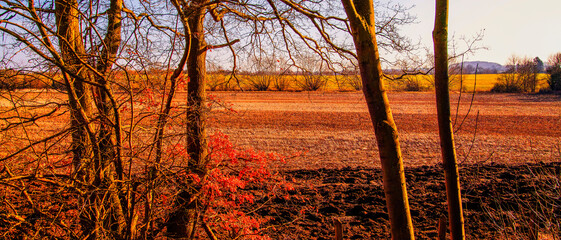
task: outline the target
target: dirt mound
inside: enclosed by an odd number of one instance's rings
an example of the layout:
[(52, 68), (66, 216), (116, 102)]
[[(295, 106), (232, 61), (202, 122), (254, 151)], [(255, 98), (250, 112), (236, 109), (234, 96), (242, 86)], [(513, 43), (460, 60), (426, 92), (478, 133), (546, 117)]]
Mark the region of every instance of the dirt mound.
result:
[[(290, 195), (268, 200), (273, 205), (258, 210), (257, 214), (274, 217), (273, 223), (276, 227), (268, 229), (268, 234), (274, 239), (334, 239), (334, 230), (333, 219), (339, 219), (343, 224), (345, 239), (390, 239), (388, 214), (386, 210), (380, 169), (356, 168), (346, 168), (341, 170), (330, 169), (289, 171), (285, 173), (288, 179), (293, 179), (297, 187)], [(530, 219), (540, 219), (540, 234), (550, 234), (554, 231), (559, 234), (561, 211), (561, 162), (512, 166), (508, 165), (473, 165), (460, 168), (467, 239), (497, 239), (503, 234), (513, 234), (518, 235), (527, 233)], [(447, 216), (444, 177), (440, 166), (427, 166), (407, 169), (406, 174), (411, 211), (417, 239), (435, 239), (437, 235), (437, 222), (440, 217)], [(531, 212), (541, 213), (540, 217)], [(516, 225), (516, 229), (508, 228)]]

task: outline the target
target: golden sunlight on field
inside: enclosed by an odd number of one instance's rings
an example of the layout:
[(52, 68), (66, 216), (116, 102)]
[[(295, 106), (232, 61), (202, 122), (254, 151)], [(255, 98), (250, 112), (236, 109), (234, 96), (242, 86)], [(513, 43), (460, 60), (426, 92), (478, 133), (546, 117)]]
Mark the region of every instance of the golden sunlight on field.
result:
[[(361, 92), (342, 93), (334, 92), (251, 92), (247, 93), (235, 92), (220, 92), (215, 95), (232, 104), (237, 113), (218, 111), (213, 115), (213, 128), (229, 134), (234, 141), (241, 145), (267, 151), (277, 151), (289, 155), (301, 153), (304, 157), (296, 157), (288, 163), (287, 168), (309, 167), (316, 168), (337, 168), (349, 166), (379, 166), (378, 155), (368, 113)], [(459, 108), (457, 116), (453, 116), (451, 120), (455, 123), (457, 146), (461, 165), (480, 162), (519, 163), (558, 160), (561, 134), (561, 99), (557, 96), (522, 95), (512, 94), (485, 94), (473, 95), (463, 94), (459, 106), (457, 102), (459, 95), (452, 95), (454, 110)], [(394, 92), (389, 95), (400, 134), (402, 148), (406, 166), (432, 165), (440, 162), (440, 150), (438, 142), (434, 94)]]
[[(290, 156), (297, 155), (281, 168), (337, 168), (351, 166), (379, 166), (373, 131), (362, 93), (358, 92), (212, 92), (214, 96), (232, 105), (234, 112), (217, 109), (212, 112), (210, 123), (213, 131), (221, 131), (229, 135), (234, 142), (245, 147), (268, 151), (276, 151)], [(464, 93), (458, 106), (459, 94), (452, 95), (453, 105), (453, 121), (456, 130), (457, 150), (461, 164), (484, 162), (500, 162), (517, 163), (559, 160), (561, 141), (561, 99), (555, 95), (496, 94), (480, 93), (473, 95)], [(389, 97), (400, 134), (402, 148), (406, 166), (434, 165), (440, 162), (434, 94), (430, 93), (391, 92)], [(31, 139), (38, 139), (66, 128), (65, 121), (67, 114), (50, 117), (24, 129)], [(22, 91), (12, 97), (22, 106), (29, 99), (33, 99), (34, 103), (63, 103), (64, 95), (56, 92)], [(26, 111), (12, 114), (36, 116), (44, 113), (33, 108)], [(16, 149), (13, 145), (2, 145), (3, 155)], [(7, 99), (0, 101), (1, 108), (9, 108)], [(184, 104), (184, 96), (181, 92), (177, 104)]]

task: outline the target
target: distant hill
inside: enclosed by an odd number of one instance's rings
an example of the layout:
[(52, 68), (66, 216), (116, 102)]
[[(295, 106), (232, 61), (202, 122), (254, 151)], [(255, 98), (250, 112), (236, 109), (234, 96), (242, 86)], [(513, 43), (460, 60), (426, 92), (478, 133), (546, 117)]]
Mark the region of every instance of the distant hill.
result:
[[(500, 64), (494, 62), (480, 61), (467, 61), (462, 64), (459, 63), (450, 65), (451, 74), (460, 74), (460, 68), (463, 64), (463, 74), (474, 74), (477, 66), (477, 74), (495, 74), (504, 72), (506, 69), (506, 67)], [(398, 75), (403, 73), (403, 70), (399, 69), (384, 69), (384, 74), (391, 74)], [(432, 70), (427, 69), (419, 69), (419, 71), (424, 72), (429, 71), (429, 74), (433, 74)]]
[(463, 73), (466, 74), (474, 74), (477, 66), (477, 73), (484, 74), (491, 74), (504, 72), (505, 68), (503, 65), (496, 63), (492, 62), (480, 61), (466, 61), (468, 62), (463, 62), (463, 64), (460, 63), (451, 65), (451, 68), (455, 69), (459, 72), (460, 67), (463, 65)]

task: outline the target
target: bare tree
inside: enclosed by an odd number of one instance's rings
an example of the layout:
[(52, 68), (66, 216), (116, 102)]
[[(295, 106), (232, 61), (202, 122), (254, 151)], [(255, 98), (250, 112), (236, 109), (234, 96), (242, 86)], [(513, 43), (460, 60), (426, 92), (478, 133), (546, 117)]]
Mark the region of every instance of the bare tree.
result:
[[(4, 165), (0, 172), (0, 187), (12, 196), (2, 208), (11, 214), (0, 214), (1, 221), (14, 225), (19, 233), (53, 237), (70, 236), (81, 239), (113, 238), (117, 239), (156, 238), (165, 235), (194, 237), (205, 224), (203, 216), (208, 206), (203, 200), (199, 179), (208, 180), (211, 157), (206, 127), (209, 100), (206, 94), (206, 55), (211, 49), (230, 51), (231, 70), (227, 81), (237, 82), (238, 56), (245, 54), (244, 50), (269, 47), (282, 53), (288, 68), (298, 65), (293, 53), (315, 53), (325, 68), (332, 71), (345, 62), (351, 62), (357, 57), (352, 44), (335, 37), (336, 32), (348, 33), (347, 19), (336, 16), (343, 11), (338, 4), (337, 12), (328, 14), (334, 3), (279, 1), (259, 1), (241, 2), (231, 1), (185, 0), (124, 2), (119, 0), (93, 2), (72, 0), (42, 1), (22, 1), (0, 0), (0, 32), (8, 41), (2, 44), (9, 47), (10, 61), (17, 62), (22, 55), (30, 60), (29, 71), (19, 71), (35, 78), (64, 85), (59, 91), (43, 89), (41, 95), (29, 91), (2, 91), (1, 138), (3, 150), (0, 160)], [(377, 132), (386, 132), (381, 142), (390, 143), (390, 151), (385, 144), (379, 144), (385, 169), (392, 173), (385, 175), (389, 206), (395, 206), (404, 196), (394, 196), (395, 189), (404, 190), (404, 183), (391, 182), (404, 176), (399, 162), (400, 154), (396, 135), (395, 126), (388, 108), (374, 120)], [(395, 13), (387, 15), (377, 32), (384, 40), (382, 46), (407, 49), (406, 39), (398, 39), (393, 26), (410, 22), (411, 17), (399, 15), (403, 9), (387, 7)], [(369, 87), (380, 86), (379, 90), (371, 90), (387, 105), (387, 100), (379, 83), (363, 80)], [(187, 100), (180, 105), (176, 95), (187, 84)], [(40, 130), (54, 123), (54, 133)], [(389, 211), (393, 221), (398, 220), (393, 208)], [(312, 7), (323, 9), (320, 15)]]
[(549, 84), (551, 90), (557, 91), (561, 90), (561, 53), (557, 53), (552, 55), (548, 58), (548, 62), (547, 73), (551, 75), (550, 76), (548, 80), (548, 84)]
[[(64, 84), (69, 106), (71, 127), (63, 132), (69, 131), (72, 136), (71, 148), (72, 152), (72, 162), (74, 167), (73, 180), (80, 182), (75, 190), (87, 192), (87, 197), (81, 198), (79, 204), (83, 210), (79, 215), (82, 231), (90, 233), (88, 238), (93, 239), (106, 237), (113, 234), (116, 236), (124, 234), (126, 205), (120, 198), (123, 193), (120, 188), (121, 184), (125, 180), (121, 153), (121, 128), (117, 105), (111, 89), (108, 84), (110, 71), (115, 61), (115, 57), (120, 46), (121, 28), (121, 11), (124, 3), (118, 0), (108, 1), (106, 6), (96, 4), (84, 5), (72, 0), (62, 0), (53, 2), (36, 3), (30, 0), (27, 4), (17, 1), (2, 1), (0, 8), (3, 12), (1, 32), (17, 42), (15, 49), (19, 46), (30, 49), (30, 53), (41, 58), (44, 62), (57, 67)], [(86, 24), (94, 35), (83, 38), (82, 24)], [(97, 15), (92, 8), (105, 8), (105, 15)], [(30, 139), (31, 143), (28, 148), (44, 140)], [(70, 179), (59, 179), (61, 185)], [(42, 117), (52, 117), (55, 111)], [(20, 122), (19, 126), (25, 129), (25, 123)], [(99, 20), (105, 24), (91, 24)], [(29, 123), (40, 120), (34, 118)], [(88, 22), (83, 21), (89, 15)], [(17, 111), (18, 105), (13, 110)]]
[(499, 76), (498, 81), (493, 87), (490, 91), (501, 92), (535, 92), (539, 84), (539, 79), (538, 75), (540, 71), (538, 66), (538, 62), (533, 59), (525, 57), (520, 57), (513, 55), (507, 60), (506, 69), (503, 73)]

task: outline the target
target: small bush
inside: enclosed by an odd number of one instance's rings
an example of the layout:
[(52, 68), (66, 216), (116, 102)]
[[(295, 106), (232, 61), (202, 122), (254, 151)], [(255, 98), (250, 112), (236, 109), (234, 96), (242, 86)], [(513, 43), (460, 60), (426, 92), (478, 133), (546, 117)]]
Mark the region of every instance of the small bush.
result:
[(291, 83), (290, 79), (284, 76), (277, 76), (273, 81), (273, 86), (276, 90), (281, 91), (289, 90), (287, 89), (289, 88)]
[(298, 82), (297, 80), (296, 82), (301, 91), (315, 91), (319, 90), (324, 87), (327, 83), (327, 79), (325, 76), (313, 74), (311, 73), (306, 73), (302, 75)]
[(273, 81), (274, 76), (265, 74), (261, 74), (257, 74), (253, 76), (248, 77), (248, 83), (247, 83), (252, 90), (261, 91), (265, 91), (269, 90), (270, 86)]
[(209, 90), (212, 91), (224, 91), (233, 90), (233, 87), (232, 87), (228, 77), (222, 74), (208, 74), (207, 77), (207, 85)]
[(398, 81), (400, 86), (401, 84), (401, 89), (404, 91), (426, 91), (430, 89), (430, 87), (423, 84), (421, 80), (416, 76), (409, 76), (411, 77), (406, 77), (403, 79), (399, 81)]
[[(183, 172), (176, 181), (183, 185), (196, 190), (197, 211), (199, 215), (199, 221), (211, 228), (219, 239), (236, 239), (246, 236), (252, 236), (252, 239), (271, 239), (260, 232), (271, 218), (263, 217), (251, 213), (256, 209), (265, 205), (266, 199), (277, 197), (288, 197), (288, 192), (293, 190), (292, 184), (284, 179), (282, 175), (272, 169), (272, 164), (284, 163), (284, 158), (277, 154), (260, 152), (249, 149), (240, 149), (231, 143), (228, 136), (218, 131), (209, 137), (209, 161), (205, 168), (207, 170), (204, 176), (194, 172)], [(197, 228), (199, 236), (205, 236), (204, 225)], [(179, 146), (179, 152), (186, 153), (185, 149)]]
[(347, 77), (347, 81), (350, 86), (355, 90), (362, 90), (363, 85), (362, 84), (362, 80), (360, 76), (361, 75), (350, 75)]

